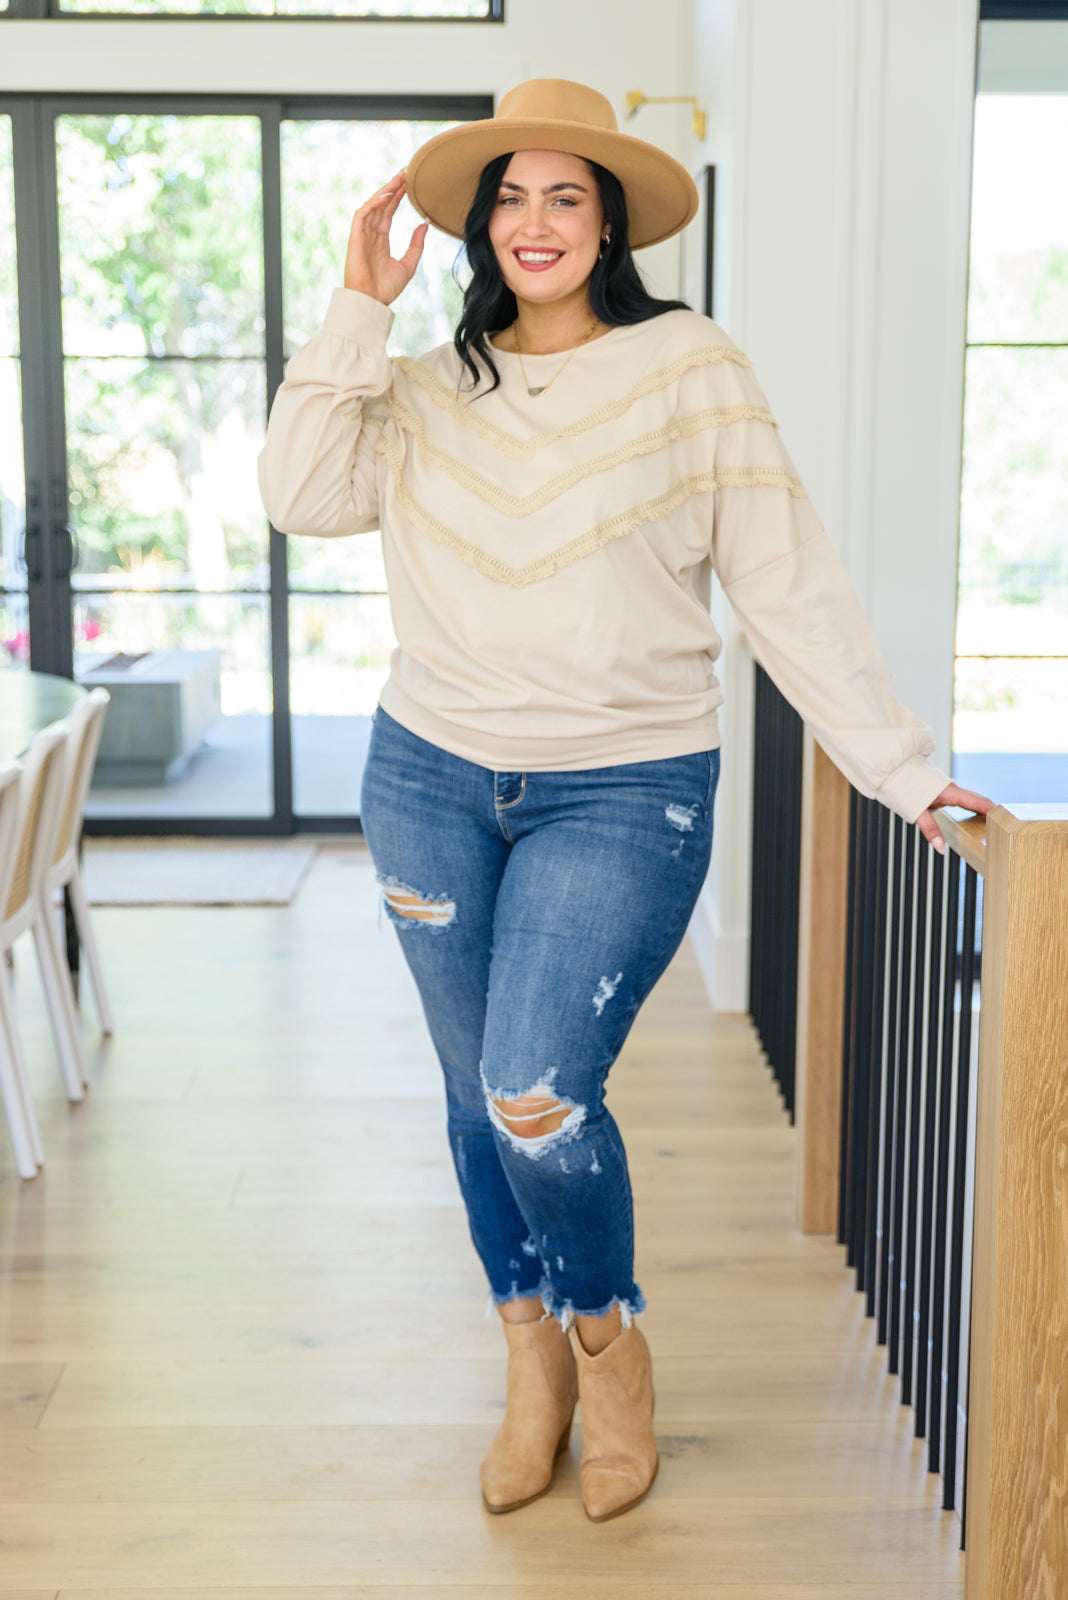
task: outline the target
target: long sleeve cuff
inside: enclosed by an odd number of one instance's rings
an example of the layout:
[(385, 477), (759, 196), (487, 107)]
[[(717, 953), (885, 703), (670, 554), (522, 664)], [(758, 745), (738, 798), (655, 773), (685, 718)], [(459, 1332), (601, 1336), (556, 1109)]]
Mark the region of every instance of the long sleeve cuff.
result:
[(931, 765), (920, 755), (906, 761), (885, 779), (876, 792), (875, 797), (909, 822), (914, 822), (950, 782), (950, 778)]
[(361, 292), (344, 288), (335, 288), (332, 293), (321, 331), (350, 339), (362, 345), (371, 346), (380, 343), (384, 346), (395, 319), (391, 309), (376, 299)]

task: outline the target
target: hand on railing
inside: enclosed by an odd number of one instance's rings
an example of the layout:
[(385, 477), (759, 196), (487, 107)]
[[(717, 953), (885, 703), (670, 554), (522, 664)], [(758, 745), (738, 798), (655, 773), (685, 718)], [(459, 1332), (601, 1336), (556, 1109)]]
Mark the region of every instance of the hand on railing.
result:
[(934, 808), (944, 806), (959, 807), (983, 816), (997, 805), (995, 801), (971, 791), (964, 790), (951, 783), (932, 801), (932, 807), (924, 811), (917, 820), (917, 826), (922, 834), (940, 854), (945, 854), (945, 841), (933, 813)]

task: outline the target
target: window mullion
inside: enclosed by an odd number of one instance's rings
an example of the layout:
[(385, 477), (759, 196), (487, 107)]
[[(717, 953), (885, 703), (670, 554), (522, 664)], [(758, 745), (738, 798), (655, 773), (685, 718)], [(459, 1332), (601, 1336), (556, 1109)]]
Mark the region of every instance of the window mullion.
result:
[[(264, 261), (265, 364), (268, 411), (284, 375), (283, 284), (281, 189), (281, 110), (277, 102), (261, 112), (262, 217)], [(285, 537), (271, 526), (269, 547), (274, 796), (275, 819), (288, 831), (293, 823), (293, 774), (290, 693), (290, 667), (287, 545)]]
[(12, 114), (26, 493), (26, 551), (32, 667), (67, 677), (73, 676), (73, 646), (70, 611), (68, 518), (61, 296), (54, 121), (47, 107), (37, 99), (15, 104)]

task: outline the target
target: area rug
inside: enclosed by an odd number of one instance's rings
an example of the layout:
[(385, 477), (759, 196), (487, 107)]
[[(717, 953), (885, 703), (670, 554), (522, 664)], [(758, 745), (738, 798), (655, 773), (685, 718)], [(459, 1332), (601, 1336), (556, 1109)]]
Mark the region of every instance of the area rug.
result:
[(212, 841), (178, 838), (162, 838), (140, 841), (92, 838), (84, 842), (83, 873), (88, 899), (93, 905), (288, 905), (315, 856), (316, 845), (286, 841)]

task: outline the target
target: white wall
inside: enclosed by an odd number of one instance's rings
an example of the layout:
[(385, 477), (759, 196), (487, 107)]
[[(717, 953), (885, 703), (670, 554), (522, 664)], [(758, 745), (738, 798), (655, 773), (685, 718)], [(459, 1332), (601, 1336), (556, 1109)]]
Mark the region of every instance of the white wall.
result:
[[(608, 95), (622, 121), (626, 91), (641, 87), (649, 96), (693, 93), (692, 76), (685, 73), (691, 13), (690, 0), (658, 0), (653, 28), (647, 0), (541, 0), (508, 0), (505, 23), (492, 25), (227, 20), (131, 21), (104, 19), (0, 22), (0, 90), (217, 93), (350, 94), (373, 93), (478, 93), (498, 96), (527, 77), (560, 76), (587, 82)], [(644, 107), (631, 130), (682, 157), (686, 118), (675, 107)], [(644, 251), (640, 259), (655, 293), (678, 293), (679, 259), (677, 243)]]
[[(716, 102), (705, 157), (722, 167), (717, 315), (752, 358), (812, 499), (849, 568), (892, 672), (899, 698), (933, 725), (941, 765), (949, 761), (971, 142), (978, 0), (695, 0), (694, 52), (701, 95)], [(724, 618), (724, 779), (715, 819), (721, 844), (695, 926), (715, 1002), (728, 1009), (745, 1009), (748, 939), (748, 845), (751, 680), (746, 654), (730, 616)]]

